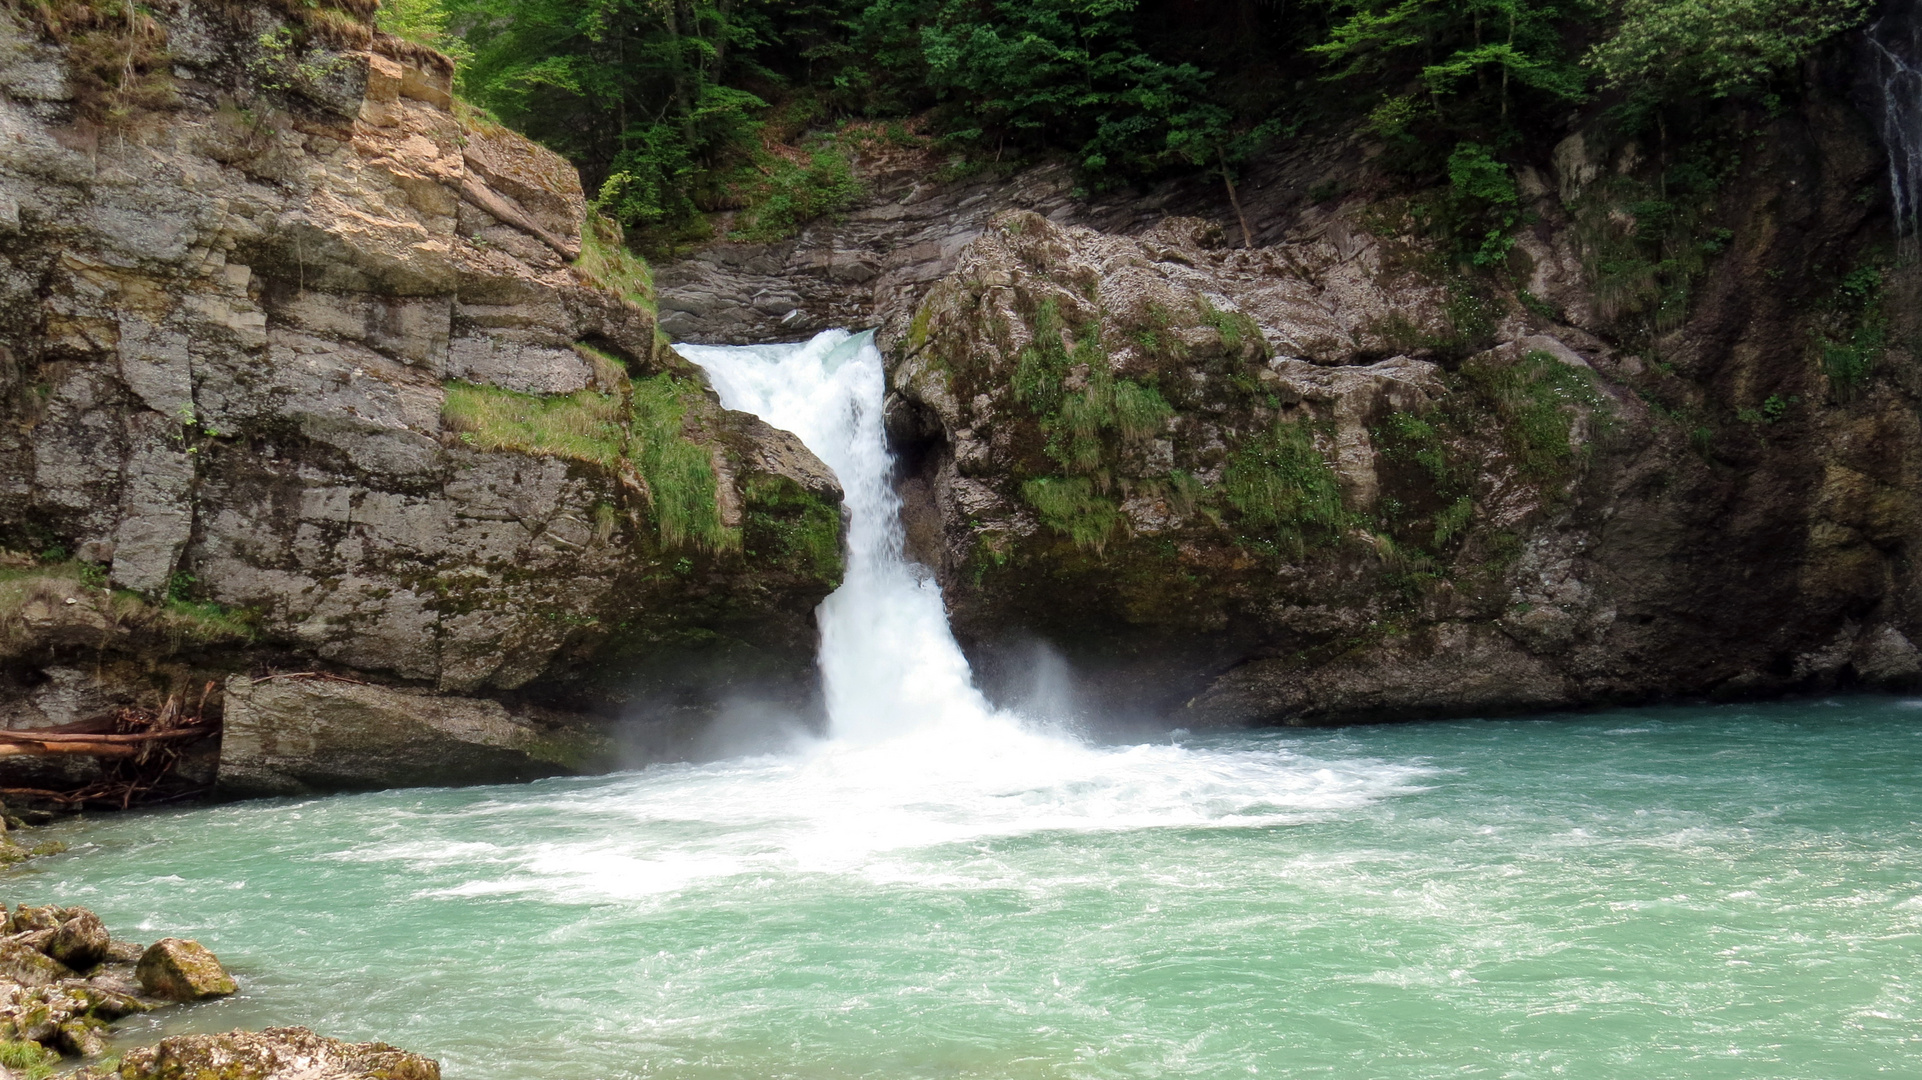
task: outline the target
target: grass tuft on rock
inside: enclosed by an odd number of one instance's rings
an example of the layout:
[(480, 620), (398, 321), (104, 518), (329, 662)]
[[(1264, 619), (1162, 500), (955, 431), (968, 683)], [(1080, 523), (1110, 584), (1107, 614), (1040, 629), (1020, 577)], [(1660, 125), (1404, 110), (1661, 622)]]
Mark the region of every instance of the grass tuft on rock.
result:
[(1122, 517), (1114, 501), (1097, 493), (1092, 480), (1086, 477), (1044, 477), (1025, 482), (1021, 489), (1022, 495), (1036, 510), (1043, 524), (1070, 537), (1078, 548), (1102, 552), (1107, 544), (1123, 527)]
[(724, 524), (719, 510), (717, 479), (710, 449), (684, 437), (683, 426), (690, 398), (700, 392), (693, 383), (665, 373), (633, 382), (630, 455), (647, 483), (661, 541), (668, 548), (692, 548), (712, 552), (741, 549), (741, 532)]
[(1522, 473), (1538, 480), (1552, 480), (1562, 475), (1575, 461), (1579, 449), (1571, 438), (1571, 426), (1581, 410), (1595, 410), (1604, 403), (1589, 369), (1566, 364), (1544, 351), (1530, 351), (1512, 363), (1477, 363), (1464, 366), (1463, 372), (1487, 398), (1502, 423), (1503, 436)]
[(581, 229), (581, 253), (574, 267), (594, 284), (650, 312), (656, 311), (656, 294), (650, 268), (645, 260), (627, 249), (619, 226), (590, 207)]
[(1277, 421), (1270, 429), (1246, 440), (1231, 458), (1220, 485), (1221, 494), (1236, 511), (1244, 525), (1260, 538), (1299, 554), (1307, 545), (1335, 539), (1349, 522), (1336, 473), (1315, 444), (1313, 430), (1306, 422)]
[(623, 439), (619, 398), (587, 389), (569, 395), (541, 396), (459, 381), (448, 382), (442, 413), (444, 426), (458, 433), (461, 442), (478, 450), (504, 450), (590, 462), (612, 468), (621, 460)]

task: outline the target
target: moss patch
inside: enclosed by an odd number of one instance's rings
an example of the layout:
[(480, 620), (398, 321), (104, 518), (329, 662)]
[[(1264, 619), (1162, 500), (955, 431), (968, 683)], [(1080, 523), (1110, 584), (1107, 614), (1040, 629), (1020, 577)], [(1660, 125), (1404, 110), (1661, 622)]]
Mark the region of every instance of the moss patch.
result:
[(743, 544), (750, 556), (769, 557), (794, 572), (829, 583), (839, 583), (843, 570), (841, 551), (841, 519), (839, 509), (785, 476), (752, 476), (745, 485), (746, 509)]
[(1308, 545), (1333, 541), (1349, 523), (1351, 515), (1345, 509), (1336, 472), (1315, 446), (1313, 428), (1303, 421), (1277, 421), (1270, 429), (1244, 441), (1231, 458), (1219, 489), (1253, 539), (1267, 542), (1298, 555)]
[(1102, 551), (1106, 545), (1122, 528), (1122, 519), (1115, 501), (1096, 492), (1093, 482), (1087, 477), (1045, 477), (1025, 482), (1021, 488), (1023, 498), (1033, 506), (1046, 526), (1070, 537), (1078, 548)]

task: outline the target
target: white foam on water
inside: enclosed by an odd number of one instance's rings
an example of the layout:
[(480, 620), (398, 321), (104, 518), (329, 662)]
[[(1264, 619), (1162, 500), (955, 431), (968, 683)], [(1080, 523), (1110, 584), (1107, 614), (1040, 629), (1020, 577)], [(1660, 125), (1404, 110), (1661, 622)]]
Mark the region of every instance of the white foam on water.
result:
[(924, 848), (1041, 832), (1274, 825), (1348, 809), (1411, 789), (1424, 768), (1367, 761), (1315, 761), (1282, 749), (1218, 751), (1165, 744), (1098, 748), (993, 707), (978, 690), (947, 622), (941, 594), (930, 573), (907, 560), (882, 420), (884, 368), (870, 336), (831, 330), (801, 344), (739, 347), (676, 346), (707, 372), (723, 403), (793, 432), (838, 475), (850, 513), (844, 584), (819, 607), (820, 665), (830, 723), (829, 737), (786, 755), (654, 768), (600, 784), (466, 811), (520, 817), (545, 806), (574, 827), (538, 839), (510, 837), (483, 857), (473, 850), (423, 851), (413, 829), (378, 838), (339, 857), (446, 867), (466, 862), (475, 876), (427, 890), (436, 895), (482, 895), (528, 891), (589, 901), (660, 896), (716, 879), (803, 873), (865, 874), (877, 880), (963, 886), (973, 879), (950, 859), (915, 857)]

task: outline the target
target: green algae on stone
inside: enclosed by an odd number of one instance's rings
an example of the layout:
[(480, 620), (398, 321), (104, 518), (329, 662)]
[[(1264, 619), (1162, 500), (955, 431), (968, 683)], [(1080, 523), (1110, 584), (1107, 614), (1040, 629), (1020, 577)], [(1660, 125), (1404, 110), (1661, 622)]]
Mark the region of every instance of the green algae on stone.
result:
[(165, 937), (149, 947), (138, 962), (136, 974), (143, 989), (151, 995), (174, 1001), (194, 1001), (229, 995), (237, 992), (238, 986), (212, 953), (196, 941)]

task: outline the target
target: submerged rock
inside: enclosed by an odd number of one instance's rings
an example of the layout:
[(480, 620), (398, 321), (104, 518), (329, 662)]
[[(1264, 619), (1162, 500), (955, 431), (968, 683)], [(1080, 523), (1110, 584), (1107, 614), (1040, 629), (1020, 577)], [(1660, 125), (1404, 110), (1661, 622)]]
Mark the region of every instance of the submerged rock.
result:
[(321, 1036), (306, 1028), (293, 1027), (251, 1032), (172, 1036), (153, 1046), (127, 1051), (115, 1070), (91, 1069), (78, 1074), (74, 1080), (200, 1080), (217, 1077), (221, 1080), (440, 1080), (440, 1070), (437, 1061), (378, 1042), (352, 1043)]
[(138, 962), (136, 973), (142, 988), (152, 996), (175, 1001), (196, 1001), (233, 994), (239, 988), (211, 951), (192, 940), (165, 938), (151, 945)]

